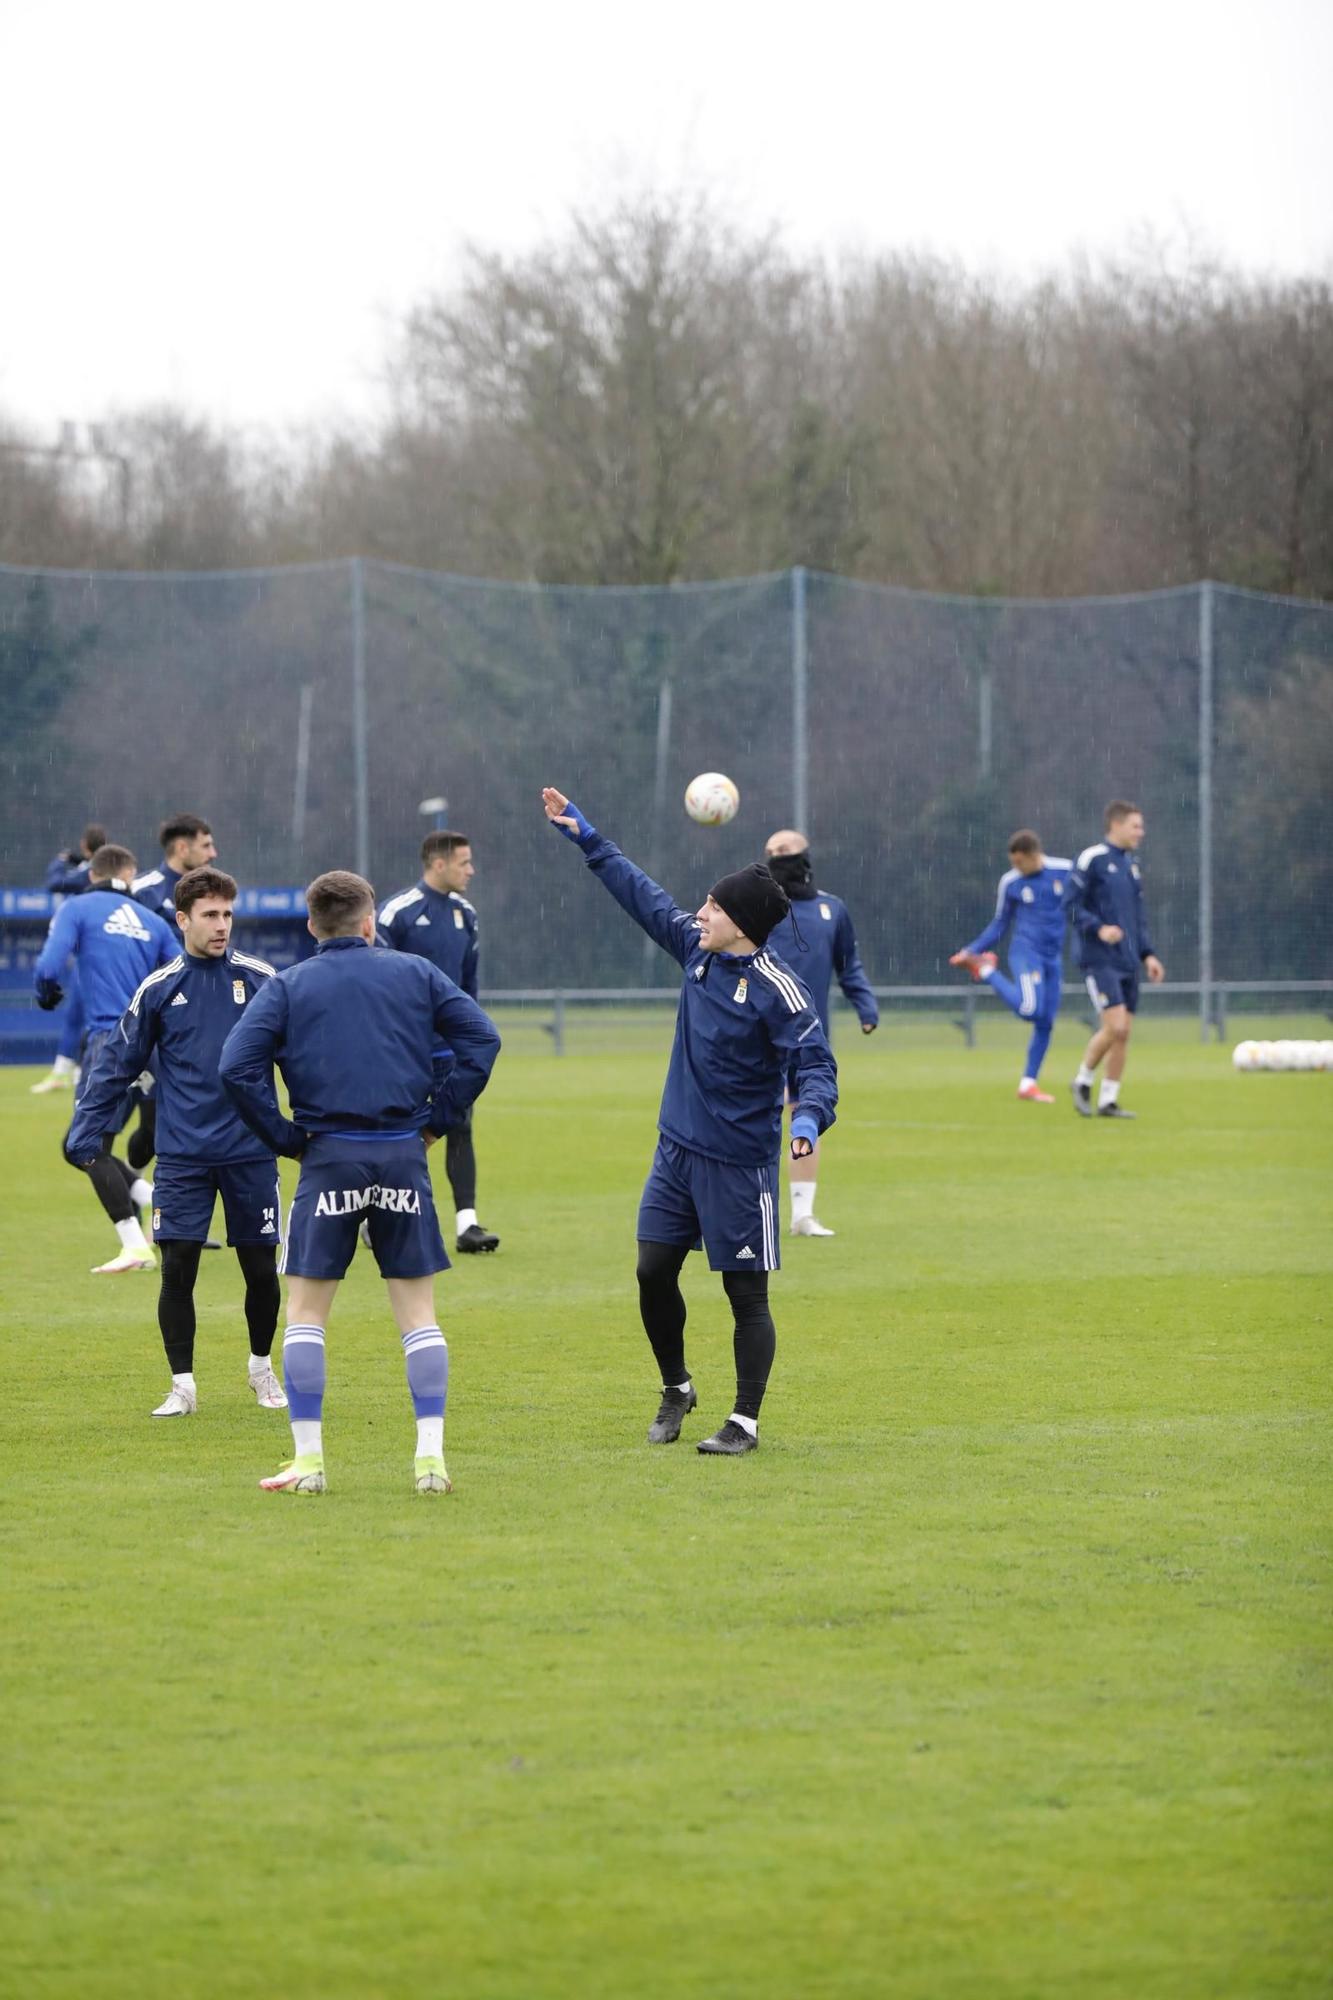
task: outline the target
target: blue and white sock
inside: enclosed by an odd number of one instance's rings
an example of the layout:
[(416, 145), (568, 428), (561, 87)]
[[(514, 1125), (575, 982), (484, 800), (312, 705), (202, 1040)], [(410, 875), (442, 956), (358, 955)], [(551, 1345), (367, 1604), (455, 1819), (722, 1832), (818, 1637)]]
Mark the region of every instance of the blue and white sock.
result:
[(412, 1396), (418, 1431), (417, 1455), (435, 1457), (443, 1455), (443, 1432), (448, 1382), (448, 1351), (446, 1342), (439, 1325), (427, 1325), (402, 1335), (409, 1389)]
[[(309, 1426), (314, 1425), (317, 1431), (322, 1419), (322, 1406), (326, 1383), (325, 1335), (322, 1328), (309, 1324), (289, 1324), (285, 1331), (283, 1343), (283, 1371), (297, 1454), (321, 1448), (317, 1434), (312, 1445)], [(303, 1427), (299, 1435), (295, 1426), (299, 1424)]]

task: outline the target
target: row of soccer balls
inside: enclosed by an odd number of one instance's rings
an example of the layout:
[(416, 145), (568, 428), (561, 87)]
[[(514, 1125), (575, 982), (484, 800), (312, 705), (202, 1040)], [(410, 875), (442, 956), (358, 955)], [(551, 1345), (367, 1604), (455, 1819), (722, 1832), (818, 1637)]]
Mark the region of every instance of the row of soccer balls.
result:
[(1247, 1040), (1236, 1044), (1232, 1057), (1234, 1068), (1243, 1071), (1284, 1071), (1333, 1070), (1333, 1041), (1294, 1040), (1261, 1041)]

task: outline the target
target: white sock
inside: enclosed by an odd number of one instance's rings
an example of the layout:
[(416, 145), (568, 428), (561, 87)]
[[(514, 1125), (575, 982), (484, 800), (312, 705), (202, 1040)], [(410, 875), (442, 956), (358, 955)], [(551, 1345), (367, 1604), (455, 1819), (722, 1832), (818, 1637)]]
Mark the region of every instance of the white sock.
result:
[(691, 1389), (692, 1385), (690, 1378), (687, 1377), (684, 1381), (674, 1385), (678, 1392), (685, 1393)]
[(1091, 1088), (1096, 1075), (1081, 1062), (1074, 1082), (1081, 1087)]
[(272, 1355), (258, 1355), (252, 1352), (249, 1357), (249, 1373), (252, 1377), (261, 1375), (272, 1368)]
[(322, 1420), (292, 1420), (291, 1426), (293, 1438), (294, 1455), (298, 1457), (311, 1456), (322, 1456)]
[(750, 1417), (733, 1412), (729, 1420), (744, 1430), (753, 1437), (757, 1437), (758, 1427), (757, 1420)]
[(1117, 1103), (1120, 1085), (1119, 1081), (1103, 1080), (1099, 1094), (1099, 1107)]
[(182, 1390), (192, 1396), (197, 1395), (195, 1378), (192, 1372), (172, 1375), (172, 1385), (174, 1389)]
[(790, 1183), (791, 1217), (793, 1226), (802, 1219), (812, 1217), (816, 1187), (815, 1181), (794, 1182)]
[(146, 1251), (150, 1248), (143, 1235), (138, 1218), (132, 1218), (123, 1222), (117, 1222), (114, 1227), (124, 1249)]
[(1021, 1079), (1020, 1088), (1035, 1087), (1036, 1079), (1026, 1075)]
[(430, 1416), (417, 1418), (417, 1434), (416, 1457), (443, 1457), (444, 1416)]
[(151, 1207), (153, 1199), (153, 1184), (141, 1176), (132, 1183), (130, 1189), (130, 1198), (137, 1208)]
[(58, 1053), (54, 1059), (51, 1075), (58, 1077), (76, 1074), (77, 1065), (74, 1059)]
[(994, 965), (983, 965), (980, 970), (979, 977), (982, 981), (988, 981), (993, 978), (995, 973), (998, 968)]
[(456, 1213), (456, 1233), (461, 1235), (469, 1228), (477, 1224), (477, 1212), (470, 1208), (459, 1208)]

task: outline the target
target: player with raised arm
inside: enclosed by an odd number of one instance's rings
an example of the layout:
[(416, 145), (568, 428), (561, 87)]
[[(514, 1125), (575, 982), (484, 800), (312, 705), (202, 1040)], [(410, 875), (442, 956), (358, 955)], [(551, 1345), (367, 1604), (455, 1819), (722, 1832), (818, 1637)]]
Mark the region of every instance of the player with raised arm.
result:
[(182, 951), (143, 980), (91, 1068), (65, 1145), (68, 1158), (85, 1169), (95, 1161), (129, 1087), (151, 1059), (156, 1062), (159, 1154), (154, 1189), (153, 1238), (162, 1258), (158, 1319), (171, 1376), (171, 1391), (151, 1415), (159, 1419), (192, 1415), (196, 1411), (194, 1290), (216, 1197), (223, 1199), (228, 1243), (235, 1249), (245, 1282), (244, 1312), (249, 1336), (248, 1383), (262, 1409), (284, 1409), (287, 1402), (270, 1364), (280, 1302), (276, 1255), (282, 1235), (276, 1156), (240, 1121), (219, 1079), (218, 1065), (224, 1043), (241, 1012), (275, 973), (267, 963), (232, 947), (231, 936), (237, 884), (224, 872), (206, 867), (189, 872), (175, 884), (175, 911)]
[[(50, 1073), (30, 1087), (31, 1094), (42, 1095), (77, 1086), (80, 1061), (86, 1025), (76, 964), (70, 963), (66, 980), (66, 995), (56, 1053)], [(52, 860), (46, 871), (45, 888), (52, 894), (56, 911), (67, 897), (83, 893), (88, 888), (91, 854), (107, 843), (106, 829), (99, 824), (90, 824), (85, 828), (77, 849), (62, 850)]]
[[(423, 872), (418, 884), (391, 897), (379, 911), (378, 932), (381, 941), (395, 949), (426, 957), (475, 1001), (478, 997), (479, 950), (477, 912), (465, 894), (475, 870), (470, 841), (465, 834), (441, 829), (426, 836), (421, 849)], [(445, 1137), (445, 1168), (455, 1205), (456, 1249), (467, 1254), (495, 1252), (501, 1239), (477, 1221), (477, 1173), (471, 1115)], [(450, 1059), (449, 1050), (437, 1050), (437, 1066), (442, 1074)]]
[[(58, 1006), (64, 994), (63, 980), (71, 963), (78, 967), (86, 1020), (84, 1069), (75, 1103), (75, 1117), (96, 1056), (146, 974), (175, 956), (176, 939), (160, 917), (131, 900), (128, 887), (136, 865), (133, 855), (123, 847), (107, 843), (91, 856), (88, 890), (67, 900), (57, 913), (33, 973), (39, 1007), (48, 1010)], [(134, 1210), (152, 1202), (152, 1186), (111, 1153), (111, 1138), (124, 1122), (129, 1107), (122, 1105), (102, 1136), (99, 1152), (83, 1165), (121, 1243), (119, 1254), (95, 1269), (99, 1276), (155, 1269), (155, 1259)]]
[(1079, 856), (1069, 884), (1069, 913), (1074, 935), (1074, 952), (1099, 1019), (1070, 1090), (1079, 1116), (1093, 1116), (1091, 1092), (1097, 1066), (1106, 1058), (1096, 1116), (1125, 1119), (1137, 1116), (1118, 1103), (1133, 1019), (1138, 1003), (1140, 966), (1154, 984), (1166, 976), (1150, 938), (1136, 853), (1146, 833), (1143, 812), (1130, 801), (1115, 799), (1105, 809), (1105, 839), (1088, 847)]
[(731, 1416), (696, 1448), (703, 1454), (740, 1456), (757, 1448), (760, 1410), (774, 1359), (775, 1331), (768, 1300), (768, 1277), (780, 1264), (775, 1212), (785, 1079), (793, 1073), (796, 1086), (790, 1145), (793, 1159), (807, 1157), (836, 1118), (837, 1069), (811, 998), (789, 967), (765, 948), (790, 904), (768, 870), (757, 863), (720, 879), (692, 916), (596, 830), (562, 792), (548, 786), (541, 795), (547, 819), (581, 850), (588, 865), (616, 901), (684, 970), (675, 1037), (658, 1119), (659, 1143), (639, 1207), (637, 1276), (642, 1321), (661, 1375), (661, 1402), (647, 1436), (650, 1444), (674, 1443), (698, 1399), (683, 1350), (686, 1309), (678, 1278), (689, 1250), (703, 1246), (721, 1279), (733, 1313), (736, 1396)]
[[(974, 979), (984, 981), (1032, 1031), (1017, 1095), (1020, 1100), (1050, 1105), (1055, 1099), (1040, 1088), (1039, 1078), (1058, 1014), (1062, 983), (1062, 958), (1067, 890), (1073, 862), (1045, 856), (1037, 833), (1021, 828), (1008, 841), (1011, 868), (1000, 878), (994, 915), (981, 934), (950, 957), (949, 964), (967, 968)], [(1013, 928), (1013, 938), (1008, 950), (1009, 977), (999, 972), (996, 950)]]
[[(830, 994), (834, 975), (856, 1013), (864, 1036), (874, 1032), (879, 1023), (878, 1006), (862, 964), (851, 917), (845, 903), (829, 891), (816, 888), (807, 836), (794, 829), (782, 829), (770, 836), (765, 849), (765, 863), (793, 907), (768, 936), (768, 950), (790, 965), (796, 966), (819, 1014), (825, 1036), (831, 1040)], [(828, 1238), (836, 1234), (815, 1219), (814, 1206), (820, 1147), (817, 1143), (808, 1156), (789, 1162), (791, 1225), (793, 1235)], [(789, 1079), (789, 1101), (795, 1103), (794, 1085)]]
[[(282, 1362), (292, 1421), (294, 1457), (262, 1485), (265, 1490), (312, 1494), (325, 1491), (322, 1430), (326, 1328), (339, 1283), (352, 1259), (363, 1214), (401, 1338), (417, 1424), (414, 1490), (426, 1496), (451, 1491), (442, 1450), (449, 1356), (434, 1308), (434, 1276), (448, 1265), (433, 1202), (426, 1147), (459, 1122), (488, 1079), (501, 1043), (493, 1025), (474, 1001), (425, 957), (371, 948), (375, 937), (374, 891), (362, 876), (334, 870), (311, 882), (306, 900), (317, 953), (267, 982), (228, 1036), (219, 1065), (222, 1081), (242, 1119), (269, 1149), (302, 1162), (283, 1255), (289, 1290)], [(433, 1051), (443, 1041), (456, 1058), (442, 1084), (434, 1076)], [(273, 1078), (275, 1063), (285, 1078), (293, 1116), (279, 1109)]]

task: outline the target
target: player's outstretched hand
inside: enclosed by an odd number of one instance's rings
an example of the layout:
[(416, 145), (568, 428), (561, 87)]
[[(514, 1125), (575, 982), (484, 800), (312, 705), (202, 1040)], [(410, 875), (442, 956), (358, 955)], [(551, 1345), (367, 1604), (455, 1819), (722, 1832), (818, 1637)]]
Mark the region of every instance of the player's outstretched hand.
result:
[(542, 803), (548, 820), (568, 839), (577, 841), (596, 831), (569, 798), (554, 787), (544, 787), (542, 793)]
[(814, 1148), (810, 1140), (804, 1137), (793, 1137), (790, 1142), (790, 1150), (792, 1159), (801, 1159), (809, 1157), (813, 1152)]
[(969, 955), (964, 951), (960, 950), (949, 957), (948, 963), (952, 966), (961, 966), (965, 964)]
[(1144, 965), (1149, 981), (1154, 984), (1161, 983), (1165, 977), (1165, 969), (1161, 961), (1154, 954), (1149, 954), (1144, 961)]

